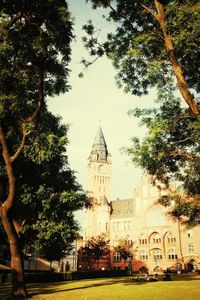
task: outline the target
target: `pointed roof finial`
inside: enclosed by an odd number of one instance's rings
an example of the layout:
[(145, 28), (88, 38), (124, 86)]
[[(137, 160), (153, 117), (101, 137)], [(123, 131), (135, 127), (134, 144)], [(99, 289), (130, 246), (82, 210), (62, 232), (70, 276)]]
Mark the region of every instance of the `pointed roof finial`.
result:
[(97, 132), (92, 148), (92, 150), (90, 156), (90, 157), (92, 156), (97, 158), (97, 161), (107, 161), (107, 157), (109, 153), (108, 152), (107, 147), (103, 133), (101, 126), (102, 125), (100, 125)]

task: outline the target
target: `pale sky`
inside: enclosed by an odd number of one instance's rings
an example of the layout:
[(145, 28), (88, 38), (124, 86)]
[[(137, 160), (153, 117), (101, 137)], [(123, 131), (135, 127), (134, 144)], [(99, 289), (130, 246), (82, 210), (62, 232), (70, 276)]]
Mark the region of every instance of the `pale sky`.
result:
[(137, 106), (144, 107), (151, 105), (153, 96), (139, 97), (124, 94), (124, 92), (117, 87), (114, 79), (115, 71), (110, 61), (106, 58), (102, 58), (89, 68), (85, 74), (84, 78), (78, 78), (78, 74), (81, 72), (82, 68), (80, 64), (81, 58), (87, 55), (86, 51), (82, 45), (81, 38), (84, 34), (81, 30), (83, 24), (89, 19), (93, 19), (95, 24), (101, 28), (101, 35), (113, 28), (101, 20), (102, 11), (98, 12), (91, 9), (81, 0), (76, 1), (70, 0), (70, 7), (75, 20), (75, 27), (76, 41), (72, 46), (72, 57), (70, 83), (72, 87), (71, 91), (62, 96), (50, 99), (49, 106), (52, 111), (62, 117), (64, 123), (71, 124), (69, 135), (70, 144), (67, 151), (71, 168), (77, 172), (77, 178), (79, 183), (87, 190), (87, 159), (90, 153), (99, 125), (101, 119), (101, 125), (108, 148), (112, 156), (112, 163), (113, 167), (112, 176), (112, 198), (128, 198), (132, 197), (133, 190), (141, 176), (141, 171), (135, 168), (126, 154), (120, 154), (120, 148), (131, 144), (130, 139), (134, 136), (139, 136), (143, 134), (144, 130), (138, 126), (138, 120), (128, 116), (127, 111)]

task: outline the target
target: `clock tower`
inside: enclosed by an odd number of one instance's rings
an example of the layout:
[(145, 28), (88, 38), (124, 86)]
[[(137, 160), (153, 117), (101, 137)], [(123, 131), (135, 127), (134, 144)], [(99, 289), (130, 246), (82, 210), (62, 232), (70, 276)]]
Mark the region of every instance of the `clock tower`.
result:
[(111, 154), (109, 154), (103, 133), (102, 129), (103, 128), (99, 127), (93, 144), (92, 149), (88, 159), (88, 195), (91, 199), (92, 204), (93, 204), (91, 208), (87, 210), (86, 215), (85, 237), (88, 238), (99, 235), (103, 233), (108, 233), (109, 229), (110, 212), (110, 208), (109, 204), (111, 200), (111, 169), (112, 165), (111, 158)]

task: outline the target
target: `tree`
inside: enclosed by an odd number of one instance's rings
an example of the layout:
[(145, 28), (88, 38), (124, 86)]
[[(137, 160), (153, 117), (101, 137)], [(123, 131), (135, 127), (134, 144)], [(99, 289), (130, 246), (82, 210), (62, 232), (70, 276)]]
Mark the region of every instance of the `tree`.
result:
[[(45, 116), (43, 111), (43, 121), (40, 122), (40, 129), (36, 131), (37, 137), (37, 142), (34, 136), (34, 145), (28, 140), (23, 152), (15, 166), (15, 174), (17, 175), (19, 187), (16, 195), (18, 202), (15, 208), (15, 214), (20, 222), (24, 224), (20, 234), (20, 239), (26, 253), (31, 253), (34, 249), (38, 249), (49, 260), (49, 252), (52, 251), (55, 260), (61, 259), (65, 254), (66, 249), (76, 236), (78, 228), (78, 226), (74, 219), (73, 211), (80, 209), (84, 205), (86, 198), (79, 185), (76, 181), (74, 173), (70, 170), (66, 154), (67, 137), (68, 127), (60, 124), (60, 119), (47, 112), (46, 111)], [(32, 157), (39, 149), (41, 153), (41, 157), (37, 155), (34, 161)], [(22, 155), (28, 152), (29, 157)], [(35, 212), (33, 217), (32, 211)], [(56, 251), (51, 250), (56, 249)]]
[(132, 140), (133, 144), (126, 151), (136, 165), (145, 169), (152, 175), (152, 182), (158, 186), (162, 191), (162, 195), (159, 201), (165, 206), (169, 207), (171, 216), (190, 226), (195, 226), (200, 224), (200, 209), (199, 205), (200, 195), (200, 124), (188, 108), (181, 107), (180, 99), (174, 97), (172, 90), (168, 93), (162, 93), (162, 97), (158, 108), (141, 110), (137, 109), (132, 112), (135, 116), (141, 118), (141, 124), (146, 126), (148, 131), (145, 137), (140, 141), (136, 136)]
[(124, 239), (119, 239), (117, 246), (114, 247), (114, 251), (118, 252), (119, 253), (120, 253), (121, 258), (125, 260), (132, 259), (134, 255), (135, 250), (134, 247), (134, 243), (129, 243), (128, 240)]
[[(69, 72), (68, 66), (71, 52), (70, 44), (73, 37), (72, 30), (72, 24), (67, 4), (65, 0), (16, 1), (11, 0), (9, 1), (2, 0), (0, 9), (1, 21), (1, 37), (0, 56), (1, 60), (0, 83), (0, 145), (2, 153), (1, 163), (1, 173), (3, 177), (7, 176), (6, 186), (1, 183), (1, 195), (0, 214), (3, 225), (8, 238), (11, 256), (11, 262), (13, 290), (13, 295), (17, 297), (25, 297), (27, 294), (24, 282), (22, 253), (20, 249), (17, 224), (14, 220), (14, 210), (17, 212), (19, 184), (21, 176), (19, 171), (18, 178), (15, 173), (16, 166), (23, 151), (25, 156), (34, 161), (48, 159), (51, 155), (51, 136), (49, 136), (47, 151), (43, 148), (40, 152), (40, 146), (42, 142), (42, 134), (37, 136), (38, 130), (40, 133), (40, 124), (44, 117), (41, 112), (46, 109), (46, 100), (47, 96), (53, 96), (57, 94), (66, 92), (69, 88), (67, 79)], [(24, 147), (28, 142), (28, 148)], [(28, 154), (27, 149), (32, 150)], [(20, 170), (20, 162), (18, 166)]]
[[(68, 126), (65, 126), (60, 123), (60, 118), (53, 116), (50, 112), (43, 111), (39, 129), (28, 139), (23, 152), (16, 162), (15, 167), (15, 175), (18, 180), (18, 188), (15, 195), (19, 202), (14, 207), (14, 217), (17, 218), (19, 224), (23, 224), (20, 229), (20, 243), (23, 248), (25, 254), (29, 254), (37, 249), (42, 256), (50, 260), (60, 260), (66, 254), (66, 250), (74, 239), (78, 230), (78, 226), (74, 219), (73, 211), (80, 209), (85, 204), (85, 195), (81, 190), (79, 184), (77, 184), (74, 174), (70, 169), (68, 165), (66, 153), (67, 138)], [(34, 159), (32, 156), (36, 152), (41, 152)]]
[[(187, 103), (195, 117), (200, 121), (200, 107), (194, 95), (200, 91), (200, 80), (199, 62), (200, 52), (199, 47), (200, 35), (199, 31), (200, 19), (200, 6), (199, 1), (160, 1), (156, 0), (152, 1), (144, 0), (145, 1), (118, 0), (114, 1), (108, 0), (91, 0), (92, 4), (95, 9), (101, 6), (108, 8), (108, 21), (114, 21), (116, 25), (115, 32), (108, 34), (107, 41), (100, 44), (95, 34), (95, 28), (91, 22), (83, 27), (90, 36), (84, 38), (85, 45), (89, 50), (91, 55), (99, 57), (106, 53), (108, 57), (112, 60), (115, 67), (118, 71), (116, 78), (120, 87), (124, 87), (125, 91), (140, 96), (147, 93), (149, 88), (154, 87), (165, 86), (170, 77), (173, 83), (175, 77), (178, 88), (185, 102)], [(91, 63), (84, 60), (82, 60), (86, 67)]]
[[(108, 21), (114, 21), (116, 28), (115, 32), (109, 34), (106, 42), (100, 44), (95, 34), (95, 28), (91, 22), (83, 27), (90, 36), (83, 39), (92, 56), (99, 57), (105, 53), (112, 61), (118, 72), (116, 78), (119, 85), (127, 92), (140, 96), (148, 93), (149, 88), (156, 87), (158, 95), (158, 100), (161, 104), (160, 108), (153, 110), (135, 111), (134, 116), (142, 116), (142, 121), (149, 130), (147, 137), (140, 143), (137, 137), (133, 139), (133, 146), (127, 151), (135, 163), (154, 176), (153, 183), (160, 181), (169, 191), (170, 184), (175, 180), (179, 182), (182, 190), (170, 191), (169, 195), (162, 198), (161, 202), (166, 204), (176, 203), (172, 210), (172, 214), (177, 217), (183, 216), (182, 221), (192, 225), (199, 224), (199, 131), (200, 109), (199, 101), (197, 96), (200, 90), (200, 76), (199, 63), (200, 51), (199, 47), (200, 35), (198, 28), (200, 24), (200, 1), (161, 1), (157, 0), (151, 1), (146, 0), (140, 1), (128, 1), (91, 0), (95, 9), (101, 6), (108, 8)], [(173, 96), (178, 90), (188, 106), (188, 110), (182, 107), (179, 101)], [(87, 66), (91, 63), (82, 61)]]
[(93, 237), (87, 240), (85, 245), (81, 250), (85, 258), (88, 262), (93, 262), (91, 263), (97, 262), (97, 266), (99, 266), (99, 262), (100, 258), (102, 258), (108, 255), (110, 251), (109, 242), (105, 236), (104, 235), (100, 235), (96, 237)]

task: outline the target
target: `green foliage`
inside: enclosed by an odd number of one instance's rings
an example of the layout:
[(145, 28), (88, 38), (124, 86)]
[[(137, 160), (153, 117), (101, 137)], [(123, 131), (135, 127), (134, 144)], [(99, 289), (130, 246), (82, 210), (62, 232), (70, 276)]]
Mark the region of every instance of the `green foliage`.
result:
[[(50, 259), (59, 259), (64, 256), (67, 249), (77, 234), (78, 225), (74, 218), (74, 211), (83, 207), (86, 201), (86, 197), (76, 179), (74, 172), (70, 169), (66, 153), (68, 126), (62, 125), (59, 117), (54, 116), (48, 111), (46, 101), (48, 96), (54, 96), (68, 91), (70, 87), (68, 81), (71, 50), (71, 42), (73, 38), (71, 17), (66, 0), (42, 0), (36, 1), (2, 0), (0, 10), (1, 35), (0, 56), (1, 63), (0, 78), (0, 121), (6, 140), (11, 159), (19, 150), (20, 154), (16, 157), (12, 164), (15, 176), (16, 188), (12, 217), (23, 225), (20, 234), (20, 243), (26, 253), (32, 251), (36, 248), (46, 257)], [(0, 196), (3, 203), (6, 199), (9, 188), (6, 171), (6, 167), (2, 156), (0, 156), (0, 188), (4, 190)], [(25, 136), (25, 144), (22, 143)], [(36, 113), (34, 117), (29, 120)]]
[[(160, 106), (158, 109), (146, 110), (136, 110), (131, 113), (137, 117), (141, 117), (143, 126), (145, 124), (148, 130), (146, 137), (140, 141), (137, 137), (132, 138), (133, 145), (125, 150), (131, 158), (135, 165), (147, 170), (152, 176), (153, 183), (157, 185), (161, 188), (167, 189), (168, 194), (160, 198), (160, 202), (167, 207), (173, 203), (171, 215), (175, 217), (182, 217), (182, 221), (192, 226), (200, 224), (199, 204), (200, 186), (200, 123), (194, 117), (189, 110), (181, 107), (180, 100), (171, 95), (166, 102), (166, 94), (164, 102), (160, 101)], [(175, 192), (171, 189), (174, 184), (177, 188)]]
[(103, 235), (100, 235), (96, 237), (92, 237), (92, 238), (87, 240), (85, 247), (81, 248), (83, 249), (81, 250), (84, 256), (86, 261), (90, 262), (90, 261), (94, 262), (99, 261), (99, 259), (109, 254), (110, 250), (109, 244), (109, 240)]
[(118, 242), (118, 245), (114, 247), (114, 249), (115, 251), (120, 253), (121, 258), (125, 259), (123, 260), (131, 259), (133, 258), (135, 250), (134, 245), (132, 242), (130, 244), (128, 240), (124, 239), (120, 239)]
[[(158, 23), (152, 13), (156, 13), (155, 5), (154, 1), (145, 0), (141, 1), (121, 0), (112, 1), (90, 0), (94, 8), (103, 7), (107, 7), (109, 22), (114, 22), (116, 26), (114, 32), (108, 34), (106, 42), (100, 44), (95, 35), (95, 29), (91, 22), (85, 28), (86, 32), (91, 38), (84, 38), (85, 45), (89, 50), (91, 55), (98, 56), (98, 51), (101, 50), (112, 60), (117, 72), (116, 79), (120, 88), (121, 86), (125, 91), (140, 96), (147, 93), (150, 87), (166, 86), (169, 80), (174, 81), (172, 67), (168, 60), (162, 31)], [(187, 82), (188, 86), (198, 92), (200, 91), (200, 83), (199, 60), (200, 54), (199, 50), (200, 34), (199, 30), (200, 22), (200, 8), (199, 1), (164, 1), (160, 1), (164, 5), (166, 25), (167, 32), (171, 35), (174, 45), (176, 57), (180, 64)], [(92, 27), (92, 31), (87, 29)], [(145, 7), (148, 7), (148, 11)]]

